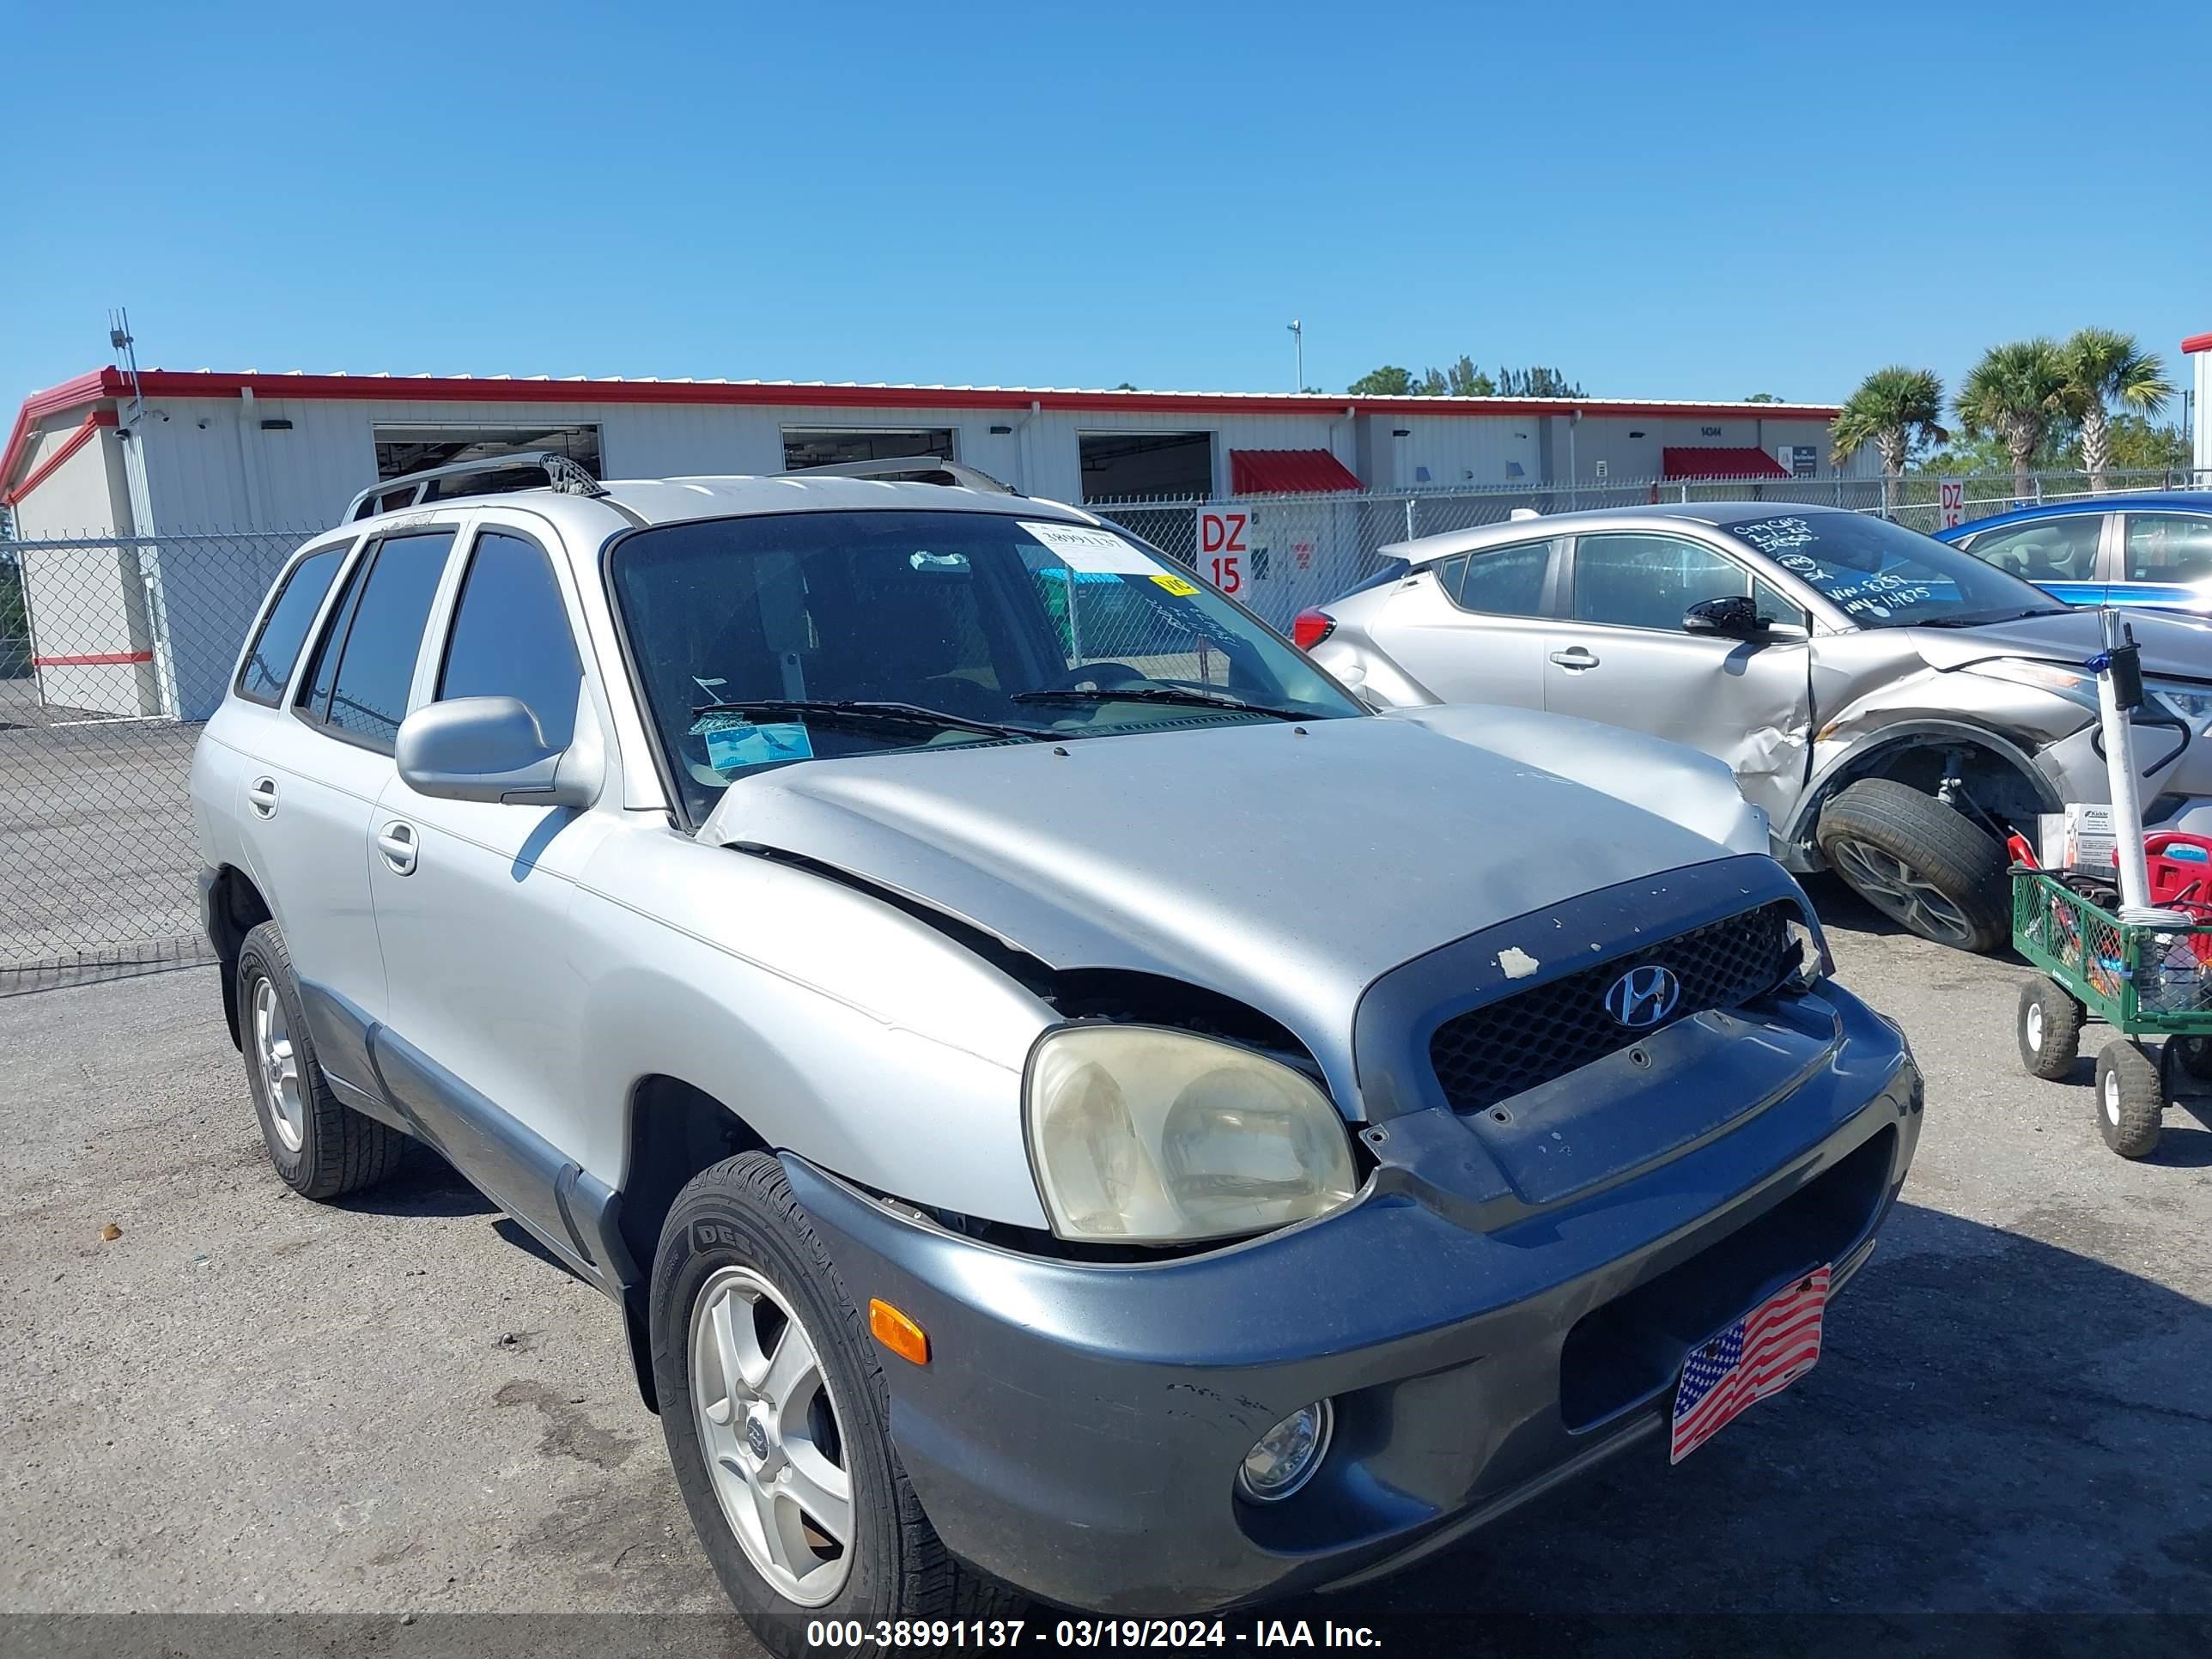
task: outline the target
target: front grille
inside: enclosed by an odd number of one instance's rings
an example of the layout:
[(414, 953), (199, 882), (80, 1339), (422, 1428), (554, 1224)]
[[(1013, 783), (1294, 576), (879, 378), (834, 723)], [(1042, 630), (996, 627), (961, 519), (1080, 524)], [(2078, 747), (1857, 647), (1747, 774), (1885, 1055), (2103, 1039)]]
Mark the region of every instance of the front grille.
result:
[(1631, 1029), (1619, 1023), (1605, 1008), (1606, 994), (1626, 972), (1645, 964), (1659, 964), (1673, 971), (1680, 985), (1680, 999), (1666, 1024), (1706, 1011), (1734, 1007), (1774, 986), (1785, 970), (1786, 925), (1797, 915), (1794, 904), (1780, 900), (1707, 925), (1456, 1015), (1437, 1027), (1430, 1041), (1430, 1059), (1446, 1098), (1457, 1111), (1474, 1111), (1566, 1073), (1662, 1028)]

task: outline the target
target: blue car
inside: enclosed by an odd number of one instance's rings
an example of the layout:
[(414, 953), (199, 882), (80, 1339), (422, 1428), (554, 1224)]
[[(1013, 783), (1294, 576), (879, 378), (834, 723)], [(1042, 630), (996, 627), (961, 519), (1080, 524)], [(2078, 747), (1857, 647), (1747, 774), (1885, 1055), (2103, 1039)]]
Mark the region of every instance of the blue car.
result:
[(2091, 498), (2029, 507), (1936, 532), (1937, 538), (2027, 580), (2068, 604), (2148, 605), (2212, 614), (2212, 491), (2153, 493)]

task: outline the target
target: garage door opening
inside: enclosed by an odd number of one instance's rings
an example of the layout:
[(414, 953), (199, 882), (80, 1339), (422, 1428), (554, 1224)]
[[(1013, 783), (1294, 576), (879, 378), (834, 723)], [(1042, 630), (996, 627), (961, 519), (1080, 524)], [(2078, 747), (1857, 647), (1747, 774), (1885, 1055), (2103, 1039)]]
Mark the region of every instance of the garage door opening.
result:
[(1153, 499), (1206, 499), (1213, 491), (1212, 434), (1206, 432), (1158, 434), (1094, 433), (1079, 434), (1084, 501)]
[[(575, 462), (596, 477), (602, 476), (599, 429), (595, 424), (503, 428), (476, 425), (390, 425), (380, 423), (372, 426), (379, 480), (388, 480), (435, 466), (484, 460), (516, 453), (556, 453)], [(517, 475), (542, 482), (543, 475), (521, 468)]]
[(953, 431), (945, 428), (860, 429), (786, 428), (782, 432), (785, 470), (794, 471), (817, 466), (916, 456), (933, 457), (948, 461), (955, 459)]

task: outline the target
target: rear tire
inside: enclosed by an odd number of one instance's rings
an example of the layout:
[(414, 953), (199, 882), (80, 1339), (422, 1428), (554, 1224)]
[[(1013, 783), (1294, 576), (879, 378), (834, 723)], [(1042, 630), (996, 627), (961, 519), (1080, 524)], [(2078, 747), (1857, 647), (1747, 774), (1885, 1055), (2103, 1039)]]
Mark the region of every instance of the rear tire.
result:
[(1870, 904), (1920, 937), (1970, 951), (1989, 952), (2007, 940), (2011, 926), (2006, 854), (2001, 843), (1960, 813), (1934, 797), (1892, 780), (1875, 778), (1853, 782), (1826, 804), (1820, 819), (1815, 839), (1830, 869)]
[(2096, 1066), (2095, 1093), (2099, 1130), (2109, 1149), (2130, 1160), (2148, 1156), (2159, 1143), (2165, 1099), (2160, 1066), (2134, 1039), (2117, 1038), (2100, 1050)]
[(2078, 1058), (2086, 1012), (2082, 1004), (2048, 975), (2040, 975), (2021, 985), (2019, 999), (2016, 1036), (2023, 1066), (2030, 1074), (2046, 1080), (2061, 1081), (2069, 1076)]
[[(792, 1659), (811, 1652), (803, 1638), (809, 1621), (995, 1618), (1019, 1607), (1018, 1599), (966, 1571), (947, 1554), (915, 1498), (888, 1435), (889, 1395), (876, 1348), (775, 1158), (755, 1152), (705, 1170), (680, 1192), (662, 1228), (651, 1278), (651, 1359), (663, 1427), (679, 1489), (700, 1539), (732, 1602), (765, 1648)], [(794, 1337), (810, 1352), (781, 1370)]]
[(342, 1104), (331, 1091), (318, 1061), (287, 947), (275, 921), (265, 921), (251, 929), (242, 944), (235, 973), (241, 1042), (254, 1105), (272, 1166), (286, 1184), (304, 1197), (321, 1201), (356, 1192), (383, 1180), (398, 1169), (408, 1140), (404, 1135)]
[(2192, 1079), (2200, 1081), (2212, 1081), (2212, 1036), (2174, 1036), (2166, 1045), (2174, 1056), (2174, 1062)]

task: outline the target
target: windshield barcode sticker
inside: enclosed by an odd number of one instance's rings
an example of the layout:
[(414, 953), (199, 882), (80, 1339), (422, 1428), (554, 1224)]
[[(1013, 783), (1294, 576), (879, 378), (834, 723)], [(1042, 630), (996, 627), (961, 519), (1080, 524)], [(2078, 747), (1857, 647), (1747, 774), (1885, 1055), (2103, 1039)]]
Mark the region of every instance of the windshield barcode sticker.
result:
[(1160, 574), (1164, 567), (1112, 531), (1077, 525), (1040, 521), (1018, 521), (1021, 528), (1058, 556), (1069, 568), (1084, 573), (1151, 576)]

